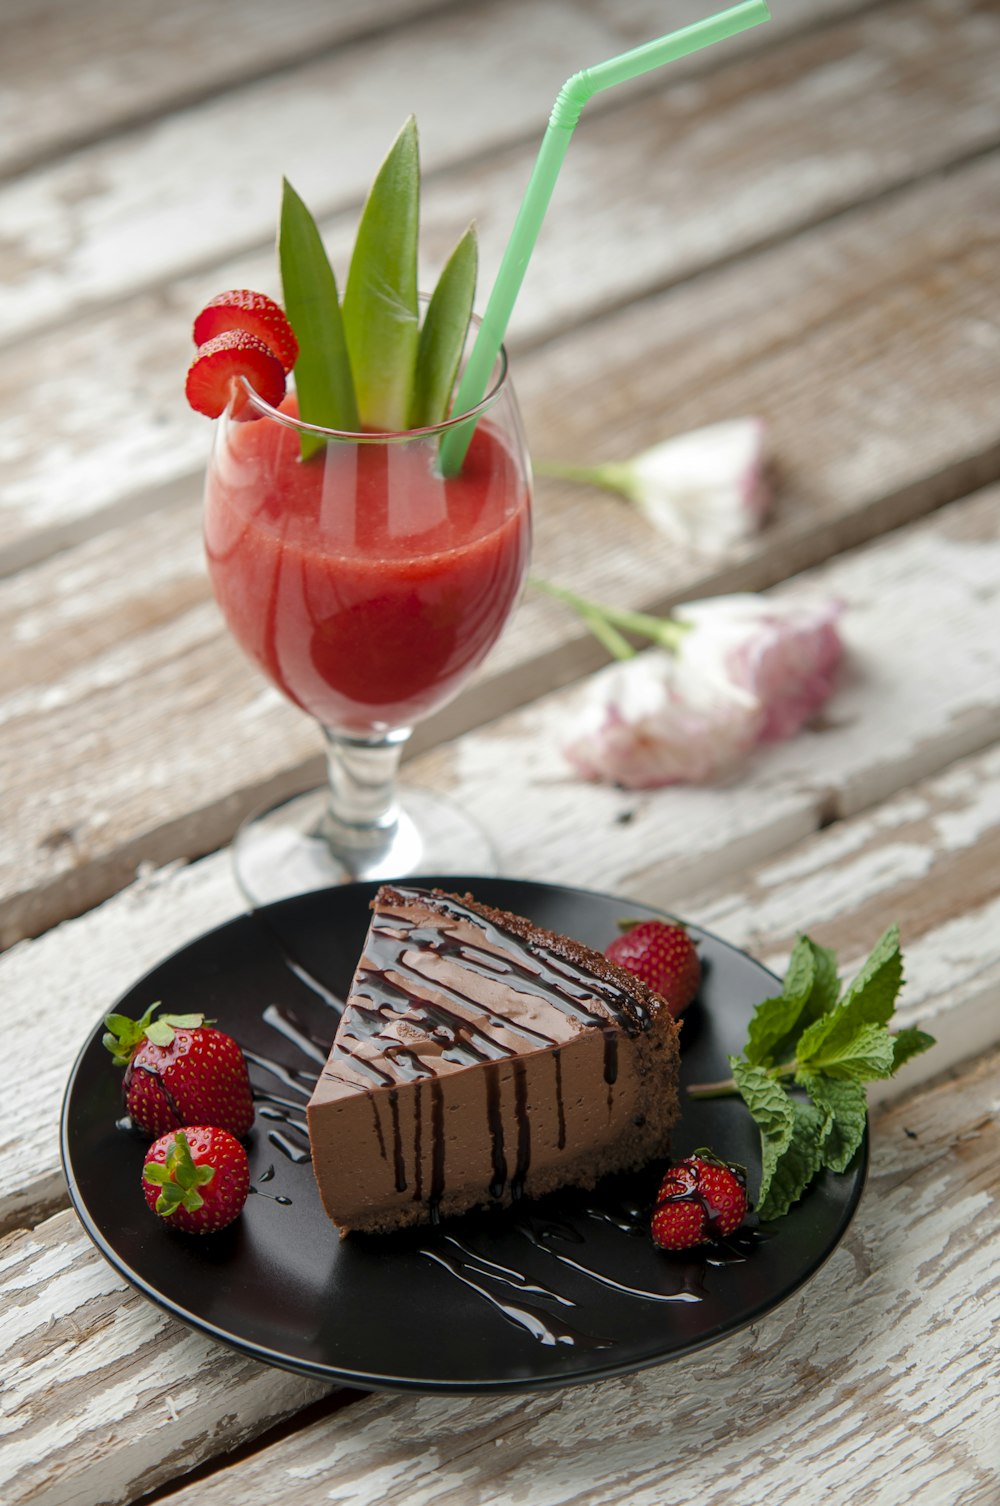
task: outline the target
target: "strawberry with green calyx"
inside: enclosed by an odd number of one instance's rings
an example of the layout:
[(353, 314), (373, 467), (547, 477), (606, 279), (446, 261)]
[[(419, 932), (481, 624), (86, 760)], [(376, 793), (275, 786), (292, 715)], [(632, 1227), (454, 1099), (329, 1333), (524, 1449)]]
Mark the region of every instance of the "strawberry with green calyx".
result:
[(254, 1118), (253, 1100), (246, 1063), (238, 1044), (228, 1035), (205, 1024), (204, 1014), (164, 1014), (152, 1019), (159, 1003), (151, 1005), (139, 1021), (117, 1013), (106, 1016), (103, 1042), (117, 1065), (124, 1067), (123, 1094), (125, 1109), (136, 1128), (155, 1136), (186, 1125), (211, 1123), (240, 1136), (249, 1132)]
[(170, 1131), (153, 1144), (143, 1170), (143, 1190), (148, 1206), (175, 1227), (189, 1233), (201, 1234), (214, 1232), (229, 1225), (241, 1212), (249, 1191), (249, 1166), (246, 1152), (238, 1140), (226, 1130), (213, 1126), (190, 1126), (185, 1130)]
[(677, 1016), (694, 1000), (700, 986), (701, 966), (695, 944), (682, 924), (654, 919), (628, 923), (622, 935), (614, 939), (605, 950), (606, 957), (637, 976), (666, 1001), (672, 1015)]
[(730, 1057), (731, 1079), (688, 1087), (694, 1097), (742, 1096), (761, 1134), (762, 1174), (757, 1207), (762, 1220), (778, 1219), (799, 1199), (822, 1169), (844, 1173), (862, 1143), (867, 1120), (865, 1083), (891, 1077), (903, 1063), (935, 1044), (932, 1036), (912, 1027), (893, 1032), (889, 1028), (904, 975), (897, 926), (887, 929), (850, 985), (842, 992), (834, 953), (801, 935), (795, 944), (781, 994), (763, 1001), (754, 1010), (743, 1055)]
[(742, 1224), (748, 1209), (745, 1168), (722, 1160), (709, 1149), (701, 1148), (692, 1156), (669, 1168), (661, 1184), (651, 1219), (651, 1233), (655, 1244), (661, 1249), (675, 1251), (685, 1249), (733, 1234)]

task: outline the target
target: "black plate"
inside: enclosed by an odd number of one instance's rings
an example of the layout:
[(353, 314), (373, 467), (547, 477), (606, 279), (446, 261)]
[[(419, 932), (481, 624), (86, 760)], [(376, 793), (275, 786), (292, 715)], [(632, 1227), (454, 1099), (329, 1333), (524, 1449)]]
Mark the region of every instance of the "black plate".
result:
[[(721, 1339), (763, 1315), (813, 1274), (842, 1237), (863, 1189), (868, 1141), (844, 1175), (825, 1174), (787, 1217), (739, 1250), (692, 1258), (658, 1253), (645, 1230), (662, 1167), (604, 1183), (594, 1194), (561, 1193), (513, 1210), (475, 1213), (439, 1226), (380, 1238), (354, 1235), (341, 1242), (321, 1209), (309, 1162), (300, 1106), (335, 1031), (336, 1012), (327, 996), (346, 994), (363, 939), (374, 885), (360, 883), (291, 899), (227, 923), (165, 960), (124, 995), (114, 1008), (136, 1016), (157, 999), (174, 1010), (203, 1011), (236, 1037), (251, 1056), (254, 1087), (290, 1105), (262, 1098), (248, 1144), (254, 1193), (239, 1220), (219, 1235), (197, 1238), (170, 1230), (149, 1214), (139, 1188), (146, 1142), (120, 1126), (120, 1074), (110, 1065), (98, 1025), (73, 1068), (62, 1110), (62, 1151), (71, 1199), (91, 1239), (115, 1268), (149, 1298), (195, 1328), (260, 1360), (308, 1375), (368, 1388), (469, 1391), (555, 1387), (647, 1367)], [(741, 1050), (753, 1005), (776, 990), (773, 974), (738, 950), (692, 926), (704, 964), (702, 995), (685, 1014), (683, 1079), (693, 1083), (727, 1075), (726, 1055)], [(602, 950), (616, 933), (619, 916), (658, 913), (600, 894), (520, 881), (453, 877), (433, 882), (522, 914)], [(704, 1144), (749, 1167), (751, 1189), (760, 1175), (756, 1134), (745, 1108), (736, 1100), (686, 1100), (674, 1149), (681, 1156)]]

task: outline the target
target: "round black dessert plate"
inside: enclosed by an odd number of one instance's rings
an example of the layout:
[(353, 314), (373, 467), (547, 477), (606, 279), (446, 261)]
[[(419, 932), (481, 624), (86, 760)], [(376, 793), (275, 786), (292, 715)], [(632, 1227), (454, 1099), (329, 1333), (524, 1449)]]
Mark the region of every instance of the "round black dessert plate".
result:
[[(338, 1235), (321, 1208), (309, 1161), (303, 1107), (326, 1055), (363, 941), (374, 885), (359, 883), (297, 897), (235, 919), (175, 953), (134, 985), (113, 1007), (136, 1017), (156, 1000), (177, 1011), (203, 1011), (239, 1040), (251, 1064), (258, 1114), (248, 1142), (252, 1191), (241, 1218), (217, 1236), (185, 1236), (150, 1215), (139, 1187), (147, 1142), (121, 1123), (120, 1075), (103, 1048), (99, 1023), (73, 1068), (62, 1110), (62, 1153), (71, 1199), (90, 1237), (112, 1265), (147, 1297), (202, 1332), (260, 1360), (325, 1380), (375, 1389), (478, 1391), (556, 1387), (637, 1370), (690, 1352), (736, 1332), (789, 1296), (817, 1270), (844, 1234), (864, 1186), (867, 1142), (844, 1175), (824, 1174), (787, 1217), (724, 1248), (673, 1256), (654, 1249), (647, 1221), (663, 1166), (604, 1182), (593, 1193), (568, 1192), (384, 1237)], [(693, 926), (705, 970), (700, 996), (684, 1015), (683, 1083), (727, 1076), (727, 1053), (741, 1051), (753, 1006), (777, 990), (774, 976), (743, 953)], [(612, 896), (515, 880), (453, 876), (413, 881), (465, 892), (602, 950), (617, 933), (619, 917), (658, 913)], [(705, 1145), (748, 1167), (751, 1189), (759, 1178), (759, 1147), (749, 1114), (738, 1100), (686, 1100), (674, 1148), (679, 1156)]]

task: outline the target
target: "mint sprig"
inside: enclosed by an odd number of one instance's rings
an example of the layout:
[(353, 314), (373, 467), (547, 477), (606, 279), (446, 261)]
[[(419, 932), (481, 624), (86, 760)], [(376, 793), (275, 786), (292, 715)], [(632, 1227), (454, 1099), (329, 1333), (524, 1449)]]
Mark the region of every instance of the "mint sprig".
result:
[(691, 1087), (688, 1092), (697, 1097), (741, 1095), (761, 1133), (762, 1179), (756, 1202), (761, 1219), (779, 1219), (798, 1201), (821, 1169), (844, 1172), (862, 1143), (866, 1122), (866, 1082), (891, 1077), (904, 1062), (935, 1044), (932, 1036), (911, 1026), (894, 1034), (889, 1028), (904, 975), (898, 928), (893, 925), (884, 933), (851, 983), (841, 992), (835, 955), (803, 935), (796, 940), (781, 993), (758, 1004), (751, 1019), (743, 1054), (728, 1058), (733, 1076), (724, 1082)]

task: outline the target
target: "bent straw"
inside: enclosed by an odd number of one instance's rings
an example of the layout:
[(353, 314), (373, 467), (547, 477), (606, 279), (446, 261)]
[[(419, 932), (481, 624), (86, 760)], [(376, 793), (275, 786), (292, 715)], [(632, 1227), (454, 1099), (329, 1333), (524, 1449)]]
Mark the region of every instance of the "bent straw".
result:
[[(594, 94), (724, 39), (771, 17), (765, 0), (743, 0), (739, 4), (578, 73), (567, 80), (556, 99), (525, 194), (516, 219), (475, 342), (460, 383), (453, 412), (470, 412), (484, 397), (523, 278), (573, 132), (586, 103)], [(443, 475), (455, 475), (462, 465), (477, 420), (471, 419), (445, 434), (441, 445), (440, 464)]]

